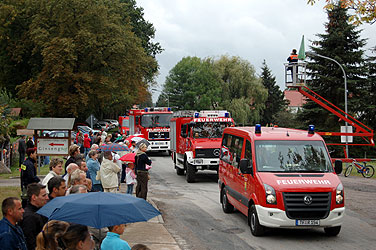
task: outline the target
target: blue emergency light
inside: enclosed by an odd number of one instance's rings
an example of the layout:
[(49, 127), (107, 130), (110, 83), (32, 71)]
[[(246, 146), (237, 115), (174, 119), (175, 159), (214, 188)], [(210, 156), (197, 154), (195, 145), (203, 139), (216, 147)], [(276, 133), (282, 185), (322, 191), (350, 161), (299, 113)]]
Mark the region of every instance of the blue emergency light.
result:
[(227, 111), (225, 114), (226, 119), (227, 118), (229, 118), (229, 113)]
[(256, 124), (255, 129), (255, 133), (257, 134), (261, 134), (261, 125), (260, 124)]
[(148, 112), (148, 108), (145, 108), (144, 111), (147, 112)]
[(195, 118), (199, 118), (199, 113), (197, 112), (195, 112), (194, 115)]
[(171, 108), (169, 106), (167, 110), (170, 111), (171, 111)]
[(310, 134), (314, 134), (315, 126), (313, 125), (309, 125), (308, 129), (308, 133)]

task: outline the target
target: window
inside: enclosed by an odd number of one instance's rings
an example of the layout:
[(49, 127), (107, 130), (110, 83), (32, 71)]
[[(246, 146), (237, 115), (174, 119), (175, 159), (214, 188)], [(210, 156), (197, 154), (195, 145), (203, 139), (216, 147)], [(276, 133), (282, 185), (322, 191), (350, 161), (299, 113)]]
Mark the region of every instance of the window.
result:
[(255, 143), (257, 170), (261, 172), (332, 172), (332, 165), (327, 151), (323, 142), (321, 141), (256, 141)]
[(188, 137), (187, 136), (187, 124), (183, 124), (181, 127), (181, 136), (184, 138)]
[(228, 134), (225, 134), (222, 141), (221, 154), (221, 159), (226, 162), (238, 168), (242, 151), (244, 139), (240, 137)]
[(245, 154), (244, 157), (245, 158), (249, 161), (248, 166), (252, 166), (253, 165), (252, 156), (252, 146), (250, 141), (248, 140), (246, 140)]
[(228, 134), (225, 134), (223, 137), (221, 149), (221, 160), (225, 161), (225, 162), (230, 164), (231, 162), (230, 158), (230, 154), (228, 145), (231, 145), (231, 141), (232, 135)]
[(230, 149), (230, 153), (233, 157), (232, 161), (232, 165), (237, 168), (238, 168), (242, 151), (243, 143), (244, 139), (240, 137), (234, 136), (233, 137), (233, 138)]

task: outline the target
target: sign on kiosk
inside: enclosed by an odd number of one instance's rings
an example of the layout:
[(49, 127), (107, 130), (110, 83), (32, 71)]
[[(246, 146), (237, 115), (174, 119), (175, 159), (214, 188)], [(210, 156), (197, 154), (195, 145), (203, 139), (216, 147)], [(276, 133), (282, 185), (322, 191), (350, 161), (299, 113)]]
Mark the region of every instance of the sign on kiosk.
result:
[(67, 155), (68, 153), (68, 139), (60, 139), (56, 138), (52, 139), (38, 138), (37, 141), (37, 154), (40, 155)]

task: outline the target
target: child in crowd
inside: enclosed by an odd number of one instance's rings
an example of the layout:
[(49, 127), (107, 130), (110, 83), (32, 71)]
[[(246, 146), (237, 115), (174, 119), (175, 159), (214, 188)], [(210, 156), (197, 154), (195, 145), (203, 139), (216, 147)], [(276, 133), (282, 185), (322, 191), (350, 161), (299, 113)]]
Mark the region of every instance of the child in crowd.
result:
[(127, 190), (127, 194), (128, 194), (132, 195), (133, 191), (134, 184), (136, 183), (136, 176), (134, 170), (134, 164), (132, 163), (128, 163), (128, 167), (126, 169), (126, 178)]
[(117, 225), (108, 227), (109, 231), (106, 237), (103, 241), (101, 245), (101, 250), (131, 250), (131, 249), (128, 243), (120, 238), (120, 237), (124, 232), (125, 228), (125, 224), (119, 224), (121, 225)]

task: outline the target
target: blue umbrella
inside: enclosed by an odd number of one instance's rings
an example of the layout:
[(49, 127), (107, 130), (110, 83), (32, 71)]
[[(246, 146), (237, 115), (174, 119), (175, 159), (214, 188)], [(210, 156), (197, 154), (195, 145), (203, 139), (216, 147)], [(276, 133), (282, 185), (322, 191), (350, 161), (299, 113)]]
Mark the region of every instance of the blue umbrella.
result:
[(55, 198), (36, 212), (45, 216), (50, 220), (58, 220), (85, 225), (97, 228), (101, 228), (115, 225), (146, 221), (161, 214), (160, 212), (149, 203), (143, 199), (126, 194), (122, 194), (99, 192), (94, 192), (90, 193), (76, 194)]
[(108, 144), (100, 146), (98, 150), (103, 151), (112, 151), (110, 152), (117, 151), (129, 151), (129, 149), (126, 145), (122, 145), (117, 143), (111, 143), (109, 144)]

